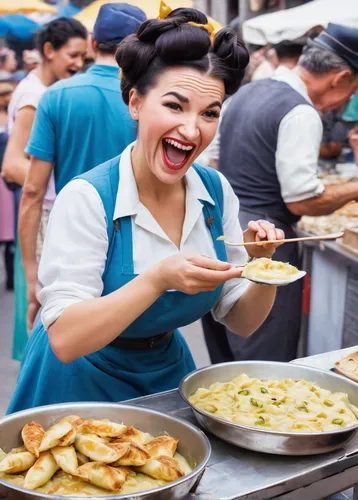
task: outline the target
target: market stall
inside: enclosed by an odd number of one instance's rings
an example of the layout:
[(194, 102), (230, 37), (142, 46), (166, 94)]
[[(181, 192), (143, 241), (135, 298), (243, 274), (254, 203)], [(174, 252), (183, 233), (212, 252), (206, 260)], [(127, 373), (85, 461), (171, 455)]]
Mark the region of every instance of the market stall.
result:
[[(301, 338), (300, 353), (304, 355), (311, 355), (351, 346), (357, 343), (358, 336), (356, 326), (356, 313), (358, 306), (358, 249), (354, 247), (354, 242), (349, 245), (346, 238), (340, 240), (328, 242), (306, 242), (302, 244), (303, 260), (303, 267), (307, 274), (305, 278), (303, 305), (303, 316)], [(342, 231), (349, 232), (358, 226), (358, 203), (352, 202), (328, 216), (312, 217), (304, 216), (298, 224), (298, 232), (300, 236), (313, 235), (322, 235)], [(325, 183), (342, 183), (357, 179), (358, 169), (353, 165), (338, 165), (334, 173), (325, 173), (323, 179)]]
[(297, 7), (255, 17), (243, 23), (243, 34), (245, 41), (252, 44), (263, 45), (270, 43), (276, 44), (284, 40), (292, 40), (302, 36), (315, 26), (319, 26), (326, 27), (329, 22), (333, 22), (338, 24), (358, 28), (358, 6), (356, 0), (341, 0), (337, 10), (337, 0), (313, 0), (313, 1)]

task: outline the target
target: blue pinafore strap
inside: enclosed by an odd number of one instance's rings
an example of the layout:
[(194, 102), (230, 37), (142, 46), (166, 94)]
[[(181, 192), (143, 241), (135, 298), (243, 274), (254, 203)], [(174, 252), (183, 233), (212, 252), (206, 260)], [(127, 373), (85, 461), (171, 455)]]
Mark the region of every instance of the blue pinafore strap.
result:
[[(108, 243), (109, 241), (107, 259), (103, 277), (104, 278), (110, 266), (112, 256), (115, 245), (121, 245), (122, 265), (122, 273), (126, 275), (134, 275), (133, 258), (132, 225), (130, 216), (123, 217), (114, 221), (113, 218), (120, 176), (120, 167), (119, 169), (120, 155), (95, 168), (94, 170), (88, 172), (78, 177), (88, 181), (95, 187), (101, 198), (105, 210), (107, 227)], [(218, 259), (226, 262), (227, 258), (225, 245), (223, 241), (218, 241), (217, 238), (223, 234), (223, 226), (222, 221), (224, 210), (224, 200), (221, 180), (218, 173), (213, 169), (195, 164), (193, 164), (192, 168), (197, 172), (216, 205), (201, 199), (203, 206), (204, 217), (211, 234)], [(107, 196), (110, 191), (111, 196)]]
[(222, 240), (217, 240), (218, 237), (223, 235), (224, 233), (222, 221), (224, 212), (224, 200), (222, 184), (219, 174), (213, 169), (209, 167), (204, 167), (193, 163), (193, 167), (200, 177), (204, 185), (216, 204), (214, 205), (206, 201), (201, 201), (203, 204), (205, 221), (208, 226), (212, 236), (216, 253), (219, 260), (227, 261), (227, 256), (225, 244)]

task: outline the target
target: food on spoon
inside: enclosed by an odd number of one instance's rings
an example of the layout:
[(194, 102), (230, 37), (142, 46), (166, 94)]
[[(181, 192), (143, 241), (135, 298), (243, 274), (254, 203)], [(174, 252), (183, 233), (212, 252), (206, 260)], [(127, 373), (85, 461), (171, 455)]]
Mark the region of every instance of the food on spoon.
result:
[(99, 437), (94, 434), (78, 434), (75, 440), (75, 448), (81, 453), (89, 458), (93, 461), (98, 462), (109, 463), (114, 462), (120, 458), (120, 454), (116, 448), (105, 442)]
[(182, 477), (184, 474), (179, 466), (177, 461), (169, 457), (165, 456), (160, 456), (155, 459), (151, 459), (144, 465), (135, 469), (154, 478), (159, 479), (163, 479), (167, 481), (174, 481)]
[[(0, 448), (0, 479), (15, 485), (42, 493), (64, 496), (98, 496), (108, 495), (109, 491), (130, 495), (137, 492), (145, 491), (165, 485), (191, 472), (188, 462), (176, 452), (178, 440), (166, 435), (155, 437), (138, 429), (106, 420), (86, 420), (74, 415), (63, 418), (45, 431), (37, 422), (31, 422), (24, 427), (21, 434), (24, 442), (36, 451), (51, 444), (56, 445), (42, 452), (37, 460), (34, 454), (23, 447), (13, 449), (6, 455)], [(90, 434), (83, 434), (84, 430), (97, 431)], [(115, 460), (105, 464), (106, 459)], [(74, 441), (74, 445), (64, 443)]]
[(38, 458), (40, 453), (40, 447), (43, 437), (45, 433), (43, 426), (33, 421), (26, 424), (22, 430), (22, 438), (25, 446), (28, 451), (32, 453)]
[(95, 485), (104, 489), (112, 491), (119, 491), (123, 485), (129, 472), (123, 469), (115, 468), (99, 462), (90, 462), (78, 468), (77, 473), (78, 477)]
[(78, 460), (75, 448), (72, 446), (68, 447), (56, 447), (50, 450), (55, 460), (59, 467), (65, 472), (75, 475), (77, 471), (78, 467)]
[(7, 455), (1, 460), (0, 465), (0, 472), (4, 472), (8, 474), (13, 474), (22, 472), (28, 470), (35, 463), (36, 459), (35, 455), (32, 453), (23, 449), (17, 450), (19, 451), (14, 450)]
[(249, 377), (244, 373), (232, 380), (224, 383), (214, 383), (208, 388), (199, 388), (189, 399), (190, 403), (199, 409), (232, 422), (244, 425), (263, 428), (280, 432), (322, 432), (340, 429), (358, 424), (358, 409), (350, 403), (347, 394), (341, 393), (333, 393), (303, 379), (295, 380), (290, 379), (280, 380), (261, 380)]
[(49, 481), (52, 477), (59, 469), (59, 467), (56, 461), (50, 451), (46, 451), (41, 453), (39, 459), (37, 459), (35, 463), (28, 471), (25, 478), (24, 485), (24, 489), (34, 490), (42, 486)]
[(267, 281), (280, 280), (284, 281), (298, 274), (298, 269), (290, 264), (272, 260), (267, 258), (258, 258), (250, 262), (245, 266), (243, 271), (242, 276), (249, 279), (259, 279)]

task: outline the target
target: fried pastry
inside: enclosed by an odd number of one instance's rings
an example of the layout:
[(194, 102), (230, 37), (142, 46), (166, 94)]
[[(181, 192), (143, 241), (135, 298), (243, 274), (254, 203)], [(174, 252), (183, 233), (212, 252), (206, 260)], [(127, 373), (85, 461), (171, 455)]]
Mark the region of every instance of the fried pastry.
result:
[(125, 482), (128, 473), (125, 469), (115, 468), (99, 462), (90, 462), (78, 468), (76, 475), (82, 479), (107, 490), (116, 491), (120, 490)]
[(167, 456), (171, 458), (173, 457), (175, 453), (177, 448), (178, 440), (166, 435), (162, 435), (155, 438), (146, 444), (146, 448), (150, 454), (151, 458), (156, 458), (160, 456)]
[(68, 415), (70, 416), (63, 417), (63, 419), (62, 420), (70, 422), (72, 424), (76, 424), (77, 421), (81, 421), (82, 420), (80, 416), (76, 415)]
[[(183, 457), (175, 452), (178, 443), (176, 439), (163, 435), (156, 438), (135, 428), (114, 423), (110, 420), (82, 419), (74, 414), (58, 421), (46, 431), (35, 422), (30, 422), (22, 428), (21, 433), (25, 444), (40, 456), (38, 458), (25, 447), (12, 449), (7, 455), (0, 449), (0, 479), (16, 486), (37, 492), (51, 495), (75, 497), (91, 496), (96, 498), (115, 493), (129, 496), (136, 492), (146, 491), (163, 486), (168, 482), (176, 480), (192, 470)], [(92, 430), (85, 434), (83, 430)]]
[(135, 443), (140, 445), (144, 445), (153, 439), (153, 435), (152, 437), (149, 433), (146, 433), (142, 432), (134, 427), (130, 426), (129, 426), (124, 434), (122, 434), (121, 439), (121, 440), (126, 441), (131, 441)]
[(14, 450), (8, 454), (1, 460), (0, 465), (0, 471), (9, 474), (13, 474), (22, 472), (27, 470), (35, 464), (36, 458), (34, 454), (29, 451), (21, 449)]
[(32, 453), (38, 458), (40, 453), (39, 449), (44, 435), (45, 434), (45, 430), (43, 426), (33, 421), (31, 421), (23, 427), (22, 432), (22, 438), (25, 446), (28, 451)]
[(151, 457), (148, 451), (143, 447), (134, 443), (130, 442), (121, 442), (117, 444), (111, 444), (121, 453), (121, 457), (115, 462), (110, 465), (115, 466), (140, 466), (145, 464)]
[(78, 451), (76, 451), (77, 458), (79, 466), (83, 465), (89, 462), (90, 460), (89, 458)]
[(155, 459), (151, 459), (144, 465), (140, 467), (136, 468), (136, 470), (156, 479), (163, 479), (167, 481), (174, 481), (180, 478), (184, 475), (183, 471), (180, 468), (176, 460), (172, 458), (165, 456), (160, 456)]
[(44, 435), (39, 449), (40, 452), (48, 450), (54, 447), (61, 446), (68, 446), (74, 443), (76, 435), (76, 429), (70, 419), (75, 417), (65, 417), (56, 423), (47, 430)]
[(73, 475), (75, 475), (77, 471), (78, 467), (78, 460), (76, 452), (73, 446), (67, 447), (56, 447), (51, 449), (51, 452), (54, 458), (58, 465), (63, 471)]
[(358, 382), (358, 352), (354, 352), (340, 360), (335, 363), (335, 370), (345, 376), (357, 382)]
[(88, 457), (92, 460), (96, 462), (110, 463), (114, 462), (120, 458), (120, 454), (115, 447), (105, 442), (99, 437), (93, 434), (78, 434), (75, 440), (75, 447), (77, 451)]
[(95, 434), (99, 436), (104, 438), (109, 437), (113, 438), (121, 436), (127, 431), (128, 427), (125, 425), (112, 422), (107, 419), (98, 420), (92, 419), (80, 419), (77, 428), (77, 432), (83, 434)]
[(49, 481), (59, 468), (57, 463), (50, 451), (46, 451), (41, 453), (39, 459), (37, 459), (35, 463), (28, 471), (25, 478), (24, 484), (24, 488), (27, 489), (34, 490), (42, 486)]

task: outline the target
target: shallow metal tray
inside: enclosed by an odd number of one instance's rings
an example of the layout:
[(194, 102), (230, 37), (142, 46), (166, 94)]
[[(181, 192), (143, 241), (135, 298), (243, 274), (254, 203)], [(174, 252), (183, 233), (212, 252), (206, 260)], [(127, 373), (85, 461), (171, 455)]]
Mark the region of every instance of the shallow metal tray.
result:
[(285, 455), (311, 455), (330, 452), (343, 446), (354, 437), (358, 430), (358, 420), (356, 426), (328, 432), (316, 433), (308, 433), (280, 432), (233, 423), (196, 408), (190, 403), (188, 398), (200, 387), (208, 388), (212, 384), (216, 382), (227, 382), (243, 373), (253, 378), (278, 380), (287, 378), (298, 379), (304, 379), (332, 392), (346, 392), (351, 402), (358, 407), (358, 388), (357, 384), (331, 372), (293, 364), (275, 362), (253, 361), (245, 361), (219, 364), (195, 371), (183, 378), (179, 388), (179, 393), (184, 400), (192, 409), (199, 424), (213, 434), (226, 441), (235, 445), (252, 450), (267, 453)]
[[(166, 433), (179, 440), (178, 452), (183, 455), (194, 468), (192, 472), (177, 481), (161, 487), (150, 490), (129, 495), (116, 495), (100, 496), (105, 500), (121, 500), (125, 499), (142, 500), (173, 500), (182, 499), (192, 488), (200, 478), (209, 459), (211, 451), (210, 443), (204, 433), (191, 424), (181, 419), (145, 408), (119, 404), (101, 403), (71, 403), (40, 407), (16, 413), (0, 420), (0, 448), (7, 451), (21, 444), (21, 431), (24, 425), (32, 420), (42, 424), (46, 428), (52, 425), (61, 418), (68, 415), (76, 414), (84, 418), (105, 418), (136, 427), (142, 431), (150, 433), (155, 436)], [(17, 500), (28, 499), (66, 499), (84, 498), (75, 496), (67, 497), (30, 491), (0, 480), (0, 495), (8, 496)]]

